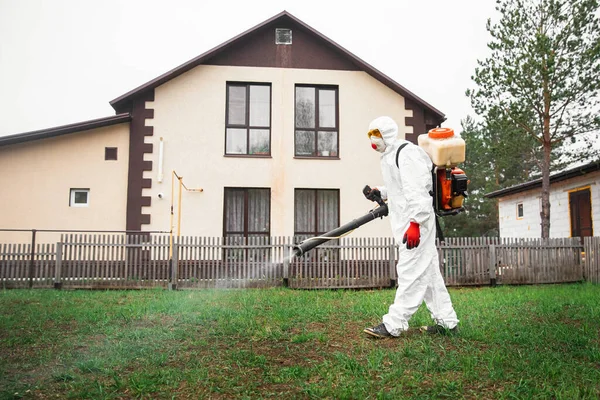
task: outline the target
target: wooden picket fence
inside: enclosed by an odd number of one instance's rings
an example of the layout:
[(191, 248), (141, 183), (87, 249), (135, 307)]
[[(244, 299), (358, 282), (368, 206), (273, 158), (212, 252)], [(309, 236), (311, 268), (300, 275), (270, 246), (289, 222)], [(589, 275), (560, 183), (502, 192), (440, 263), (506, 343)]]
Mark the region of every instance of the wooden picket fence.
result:
[[(391, 238), (346, 238), (326, 243), (300, 257), (291, 257), (291, 248), (295, 242), (292, 237), (226, 238), (202, 237), (183, 237), (171, 239), (168, 235), (144, 234), (140, 235), (126, 234), (112, 235), (64, 234), (57, 244), (0, 243), (0, 288), (120, 288), (124, 289), (156, 287), (171, 288), (235, 288), (287, 286), (300, 289), (333, 288), (376, 288), (393, 286), (397, 279), (395, 266), (398, 259), (398, 249)], [(584, 280), (600, 284), (600, 236), (581, 241), (577, 238), (550, 239), (448, 238), (438, 245), (440, 268), (447, 286), (487, 285), (492, 284), (530, 284), (572, 282)]]
[(174, 245), (174, 275), (171, 283), (175, 286), (181, 288), (249, 288), (282, 286), (284, 282), (283, 278), (284, 260), (289, 254), (290, 238), (280, 237), (232, 238), (198, 237), (181, 237)]
[(584, 251), (583, 255), (584, 261), (584, 276), (585, 280), (594, 283), (600, 283), (600, 237), (585, 237), (584, 240)]
[[(447, 238), (445, 242), (438, 245), (441, 269), (447, 286), (483, 285), (488, 283), (497, 284), (532, 284), (574, 282), (584, 280), (584, 247), (578, 238), (541, 239), (493, 238)], [(600, 243), (600, 237), (590, 238), (589, 243)]]
[(25, 288), (29, 287), (50, 288), (54, 286), (54, 282), (56, 267), (56, 248), (55, 244), (39, 244), (35, 246), (35, 250), (33, 253), (31, 244), (10, 244), (4, 243), (0, 245), (0, 287), (7, 288)]
[(397, 257), (397, 250), (392, 238), (358, 238), (356, 239), (343, 239), (336, 243), (327, 242), (297, 259), (291, 260), (288, 270), (289, 286), (293, 288), (374, 288), (389, 287), (396, 278), (395, 261)]

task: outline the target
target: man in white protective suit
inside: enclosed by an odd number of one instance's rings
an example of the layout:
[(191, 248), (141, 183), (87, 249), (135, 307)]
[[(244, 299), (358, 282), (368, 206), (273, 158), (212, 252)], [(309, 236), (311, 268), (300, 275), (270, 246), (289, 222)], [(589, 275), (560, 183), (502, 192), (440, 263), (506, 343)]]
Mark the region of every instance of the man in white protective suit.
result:
[(424, 300), (435, 324), (420, 329), (432, 333), (457, 333), (458, 320), (439, 268), (438, 255), (435, 242), (436, 238), (436, 224), (432, 198), (432, 161), (423, 149), (405, 140), (397, 139), (398, 129), (397, 124), (389, 117), (384, 116), (371, 121), (368, 134), (373, 149), (381, 153), (381, 167), (384, 185), (372, 189), (370, 193), (380, 196), (387, 201), (394, 239), (399, 247), (399, 259), (397, 265), (398, 285), (394, 302), (380, 324), (370, 328), (366, 328), (364, 332), (377, 338), (397, 337), (409, 327), (408, 321)]

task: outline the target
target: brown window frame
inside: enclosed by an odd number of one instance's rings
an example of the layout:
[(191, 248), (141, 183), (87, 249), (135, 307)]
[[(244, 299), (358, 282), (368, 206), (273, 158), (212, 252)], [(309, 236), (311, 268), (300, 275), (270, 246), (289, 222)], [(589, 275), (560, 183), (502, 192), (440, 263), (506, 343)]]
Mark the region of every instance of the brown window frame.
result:
[[(223, 210), (223, 236), (225, 237), (229, 234), (243, 234), (243, 236), (247, 238), (250, 234), (258, 234), (270, 236), (271, 220), (271, 189), (262, 187), (224, 187)], [(248, 194), (248, 190), (263, 190), (268, 192), (269, 206), (269, 215), (268, 222), (269, 224), (267, 232), (259, 231), (248, 231), (248, 207), (249, 203)], [(227, 232), (227, 218), (226, 220), (227, 207), (227, 193), (235, 191), (244, 192), (244, 214), (243, 231), (235, 231)]]
[[(222, 255), (223, 259), (234, 262), (251, 261), (268, 261), (271, 257), (270, 249), (265, 247), (251, 247), (257, 244), (266, 245), (270, 243), (271, 227), (271, 189), (262, 187), (225, 187), (223, 201), (223, 242), (225, 246)], [(268, 219), (268, 231), (248, 231), (249, 209), (249, 190), (264, 190), (268, 192), (268, 208), (269, 212)], [(227, 201), (227, 192), (244, 192), (244, 218), (242, 231), (227, 231)], [(244, 250), (239, 248), (244, 244), (251, 245)]]
[[(337, 196), (338, 214), (336, 218), (337, 220), (337, 224), (339, 227), (340, 215), (340, 190), (338, 189), (307, 188), (296, 188), (294, 191), (294, 236), (309, 235), (313, 236), (317, 236), (327, 232), (322, 232), (318, 230), (319, 223), (318, 216), (318, 192), (336, 192)], [(314, 192), (315, 210), (314, 208), (315, 222), (314, 230), (310, 231), (302, 232), (296, 231), (296, 218), (297, 220), (296, 200), (298, 191), (310, 191)]]
[[(339, 159), (340, 155), (340, 136), (339, 121), (340, 117), (339, 106), (339, 86), (335, 85), (296, 84), (294, 88), (294, 158), (312, 159), (316, 158), (321, 159)], [(297, 91), (298, 87), (315, 88), (315, 128), (302, 128), (296, 126), (296, 113)], [(319, 90), (331, 90), (335, 91), (335, 109), (336, 113), (335, 122), (335, 127), (319, 127)], [(332, 132), (336, 132), (337, 140), (336, 144), (337, 152), (335, 155), (324, 156), (318, 154), (318, 131)], [(299, 155), (296, 146), (296, 139), (297, 131), (312, 131), (314, 134), (314, 140), (315, 146), (313, 155)]]
[[(230, 157), (271, 157), (271, 139), (272, 131), (271, 127), (272, 123), (272, 84), (267, 82), (240, 82), (228, 81), (226, 84), (226, 98), (225, 121), (225, 132), (224, 155)], [(269, 87), (269, 126), (250, 126), (250, 86), (265, 86)], [(229, 124), (229, 118), (230, 99), (229, 95), (230, 91), (229, 88), (233, 86), (242, 87), (246, 87), (245, 114), (245, 124)], [(249, 154), (250, 138), (250, 129), (261, 129), (269, 131), (269, 146), (267, 154)], [(227, 153), (227, 133), (228, 129), (246, 129), (246, 146), (245, 153)]]
[[(340, 216), (340, 189), (304, 188), (296, 188), (294, 191), (294, 241), (299, 242), (309, 237), (319, 236), (327, 232), (318, 230), (319, 222), (318, 218), (319, 212), (318, 193), (323, 191), (336, 192), (337, 207), (337, 211), (335, 227), (333, 229), (339, 226)], [(296, 231), (297, 219), (297, 195), (298, 191), (314, 191), (314, 201), (315, 205), (314, 212), (314, 217), (315, 223), (313, 231)], [(304, 259), (309, 259), (313, 261), (322, 260), (320, 261), (327, 260), (332, 261), (339, 260), (339, 249), (335, 249), (327, 248), (327, 246), (337, 245), (340, 241), (336, 240), (331, 240), (322, 245), (318, 248), (310, 252), (303, 256)]]

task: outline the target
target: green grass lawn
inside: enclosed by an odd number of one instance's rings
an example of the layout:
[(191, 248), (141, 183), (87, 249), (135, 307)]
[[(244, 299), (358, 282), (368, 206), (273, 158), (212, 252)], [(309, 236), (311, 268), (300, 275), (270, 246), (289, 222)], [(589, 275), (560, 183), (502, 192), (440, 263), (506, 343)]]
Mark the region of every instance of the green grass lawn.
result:
[(297, 291), (286, 289), (257, 289), (182, 291), (96, 291), (0, 290), (0, 398), (318, 398), (344, 399), (457, 398), (567, 399), (600, 397), (600, 285), (575, 284), (567, 285), (450, 289), (462, 330), (458, 336), (432, 336), (420, 333), (416, 328), (431, 322), (424, 305), (411, 320), (412, 329), (400, 339), (375, 340), (362, 333), (362, 328), (378, 323), (395, 295), (393, 290), (367, 291)]

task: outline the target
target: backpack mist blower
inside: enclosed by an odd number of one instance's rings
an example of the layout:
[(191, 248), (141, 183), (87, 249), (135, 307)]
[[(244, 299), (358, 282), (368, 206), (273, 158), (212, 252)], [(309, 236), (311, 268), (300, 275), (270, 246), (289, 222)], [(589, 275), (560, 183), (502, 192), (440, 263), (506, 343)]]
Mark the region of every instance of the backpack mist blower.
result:
[[(418, 136), (418, 144), (429, 156), (433, 162), (432, 177), (433, 189), (430, 193), (433, 198), (433, 206), (436, 216), (436, 226), (439, 240), (443, 241), (443, 236), (437, 218), (450, 215), (456, 215), (464, 210), (463, 203), (467, 195), (467, 190), (469, 181), (464, 171), (456, 166), (465, 161), (465, 143), (463, 139), (454, 135), (454, 131), (449, 128), (435, 128), (424, 134)], [(380, 197), (371, 193), (371, 189), (368, 185), (363, 188), (363, 193), (367, 199), (377, 202), (379, 206), (365, 215), (320, 236), (309, 238), (291, 248), (295, 257), (301, 256), (312, 249), (330, 240), (339, 238), (345, 234), (377, 218), (388, 216), (388, 206)], [(396, 165), (400, 166), (398, 161), (401, 150), (409, 143), (405, 143), (398, 148), (396, 155)]]
[[(469, 181), (464, 171), (456, 166), (465, 161), (465, 140), (455, 135), (453, 130), (449, 128), (435, 128), (424, 134), (418, 136), (418, 144), (429, 156), (434, 166), (432, 171), (433, 191), (430, 193), (433, 197), (434, 208), (436, 215), (440, 217), (457, 214), (464, 211), (463, 203), (467, 195), (467, 190)], [(398, 153), (395, 161), (398, 165)]]

